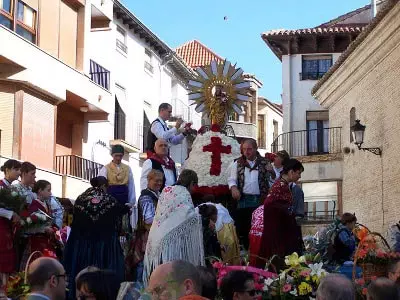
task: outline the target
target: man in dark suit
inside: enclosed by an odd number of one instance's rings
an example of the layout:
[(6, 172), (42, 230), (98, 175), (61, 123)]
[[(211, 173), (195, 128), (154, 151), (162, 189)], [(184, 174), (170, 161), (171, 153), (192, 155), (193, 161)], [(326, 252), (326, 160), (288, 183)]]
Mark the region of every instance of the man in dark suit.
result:
[(27, 300), (65, 300), (66, 294), (67, 279), (65, 271), (63, 265), (55, 259), (46, 257), (42, 257), (37, 259), (31, 263), (29, 267), (27, 276), (28, 282), (31, 288), (31, 292), (27, 298)]

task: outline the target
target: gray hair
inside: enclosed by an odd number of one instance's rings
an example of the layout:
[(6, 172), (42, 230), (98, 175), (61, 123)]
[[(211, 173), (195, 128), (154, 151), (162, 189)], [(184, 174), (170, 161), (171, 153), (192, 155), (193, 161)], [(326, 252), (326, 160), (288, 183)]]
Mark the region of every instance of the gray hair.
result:
[(367, 296), (368, 294), (368, 299), (375, 300), (392, 300), (399, 299), (399, 291), (396, 284), (394, 282), (387, 278), (382, 277), (373, 281), (369, 284), (368, 289)]
[(177, 185), (181, 185), (187, 188), (189, 187), (191, 183), (198, 185), (198, 177), (196, 172), (192, 170), (188, 169), (184, 169), (179, 176), (179, 177), (176, 183)]
[(200, 275), (197, 269), (194, 265), (189, 262), (181, 260), (176, 260), (172, 262), (172, 271), (171, 275), (172, 275), (174, 281), (179, 285), (183, 284), (185, 280), (189, 279), (192, 280), (193, 284), (194, 284), (194, 288), (198, 295), (201, 295), (202, 291), (202, 283)]
[(342, 275), (338, 274), (330, 274), (322, 279), (317, 291), (317, 300), (355, 300), (355, 292), (354, 287), (352, 283), (349, 279)]

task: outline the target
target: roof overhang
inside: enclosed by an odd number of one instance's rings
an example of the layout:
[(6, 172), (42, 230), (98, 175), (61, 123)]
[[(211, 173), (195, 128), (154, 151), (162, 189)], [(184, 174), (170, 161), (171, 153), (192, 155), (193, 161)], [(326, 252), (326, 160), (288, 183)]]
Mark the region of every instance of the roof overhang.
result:
[(114, 0), (114, 14), (117, 19), (121, 19), (124, 25), (129, 26), (127, 27), (135, 33), (138, 37), (146, 42), (162, 59), (164, 64), (170, 64), (173, 71), (181, 77), (185, 82), (195, 77), (195, 72), (188, 66), (183, 62), (182, 58), (178, 55), (165, 43), (159, 38), (148, 28), (118, 0)]
[(306, 29), (290, 30), (272, 30), (261, 34), (262, 39), (278, 58), (281, 60), (283, 55), (310, 53), (340, 53), (346, 50), (347, 46), (360, 34), (367, 24), (359, 24), (352, 26), (342, 26), (326, 28), (322, 27)]

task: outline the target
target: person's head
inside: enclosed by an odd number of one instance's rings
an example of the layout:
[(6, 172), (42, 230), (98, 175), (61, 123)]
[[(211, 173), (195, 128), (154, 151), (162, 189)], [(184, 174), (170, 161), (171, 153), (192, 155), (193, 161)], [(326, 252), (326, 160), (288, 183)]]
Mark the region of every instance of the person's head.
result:
[(202, 291), (201, 296), (208, 299), (213, 300), (216, 298), (218, 290), (216, 274), (213, 270), (203, 266), (198, 266), (197, 269), (199, 273), (202, 286)]
[(51, 299), (58, 299), (62, 300), (65, 299), (66, 288), (68, 284), (67, 281), (68, 280), (63, 266), (58, 260), (51, 258), (43, 257), (35, 260), (31, 263), (28, 269), (27, 279), (33, 293), (39, 293), (47, 296)]
[(153, 169), (149, 172), (149, 173), (147, 177), (148, 181), (148, 183), (147, 187), (151, 190), (157, 192), (161, 189), (163, 185), (164, 175), (161, 171)]
[(79, 300), (83, 299), (88, 300), (103, 300), (116, 299), (117, 297), (120, 285), (120, 282), (117, 275), (113, 271), (105, 270), (99, 270), (95, 271), (87, 272), (81, 275), (77, 279), (76, 285), (78, 293), (77, 294), (77, 299)]
[(257, 299), (258, 294), (255, 288), (255, 284), (253, 276), (251, 273), (244, 271), (231, 271), (223, 278), (221, 283), (220, 290), (223, 300), (246, 300)]
[(201, 295), (201, 289), (202, 285), (199, 273), (194, 265), (186, 261), (179, 260), (166, 263), (161, 265), (156, 268), (151, 275), (148, 286), (148, 290), (151, 295), (153, 300), (156, 300), (178, 299), (184, 296), (193, 295)]
[(37, 194), (38, 198), (42, 200), (46, 200), (50, 199), (51, 195), (51, 183), (45, 180), (40, 180), (35, 183), (33, 188), (32, 191)]
[(163, 103), (159, 105), (158, 113), (159, 111), (159, 117), (165, 121), (166, 121), (171, 117), (172, 113), (172, 107), (170, 104), (166, 103)]
[(388, 265), (388, 278), (393, 281), (396, 282), (399, 278), (400, 280), (400, 260), (396, 260), (392, 262)]
[(347, 227), (348, 229), (353, 230), (357, 221), (355, 214), (348, 213), (344, 213), (341, 217), (341, 224)]
[(184, 169), (179, 176), (178, 180), (177, 180), (176, 184), (179, 185), (186, 187), (189, 191), (191, 194), (194, 190), (194, 187), (197, 186), (198, 182), (198, 177), (196, 172), (192, 170), (188, 169)]
[(354, 287), (352, 283), (349, 279), (342, 275), (338, 274), (330, 274), (322, 279), (317, 291), (316, 300), (355, 300), (355, 292)]
[(94, 266), (89, 266), (83, 269), (76, 275), (75, 280), (76, 295), (80, 294), (79, 293), (79, 291), (76, 287), (76, 284), (81, 275), (85, 274), (89, 272), (99, 271), (100, 269)]
[(288, 159), (283, 167), (282, 173), (281, 173), (283, 178), (289, 182), (296, 182), (301, 178), (301, 174), (304, 170), (304, 168), (301, 162), (295, 159)]
[(391, 280), (387, 278), (381, 277), (371, 282), (368, 287), (367, 292), (367, 300), (398, 300), (400, 296), (399, 294), (399, 290), (396, 284)]
[(106, 191), (108, 187), (108, 179), (103, 176), (99, 176), (92, 178), (90, 181), (91, 186), (94, 188), (100, 188)]
[(21, 165), (21, 170), (20, 168), (21, 174), (21, 180), (23, 184), (27, 186), (31, 186), (34, 185), (36, 177), (36, 166), (29, 162), (23, 162)]
[(253, 139), (246, 139), (243, 143), (242, 148), (243, 154), (246, 158), (247, 159), (251, 160), (251, 161), (255, 159), (257, 154), (257, 149), (258, 149), (256, 141)]
[(277, 152), (274, 161), (274, 166), (278, 168), (282, 167), (290, 158), (290, 157), (287, 151), (283, 150)]
[(1, 171), (4, 172), (5, 177), (10, 183), (18, 179), (21, 174), (21, 164), (19, 161), (12, 159), (10, 159), (6, 161), (2, 167), (1, 165)]
[(200, 215), (211, 220), (215, 223), (217, 220), (218, 215), (218, 211), (216, 207), (214, 205), (206, 204), (205, 204), (198, 206)]
[(112, 145), (111, 153), (113, 160), (112, 159), (113, 163), (114, 163), (118, 165), (120, 164), (124, 155), (125, 151), (122, 145), (114, 145), (113, 147)]
[(157, 155), (161, 157), (165, 157), (168, 156), (169, 147), (168, 142), (162, 139), (157, 139), (155, 143), (154, 150)]

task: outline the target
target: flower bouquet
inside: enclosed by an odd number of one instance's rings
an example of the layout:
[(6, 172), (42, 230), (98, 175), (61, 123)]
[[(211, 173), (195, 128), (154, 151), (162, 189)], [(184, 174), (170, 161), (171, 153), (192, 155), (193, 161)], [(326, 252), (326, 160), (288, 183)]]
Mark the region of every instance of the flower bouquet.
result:
[(7, 289), (7, 296), (12, 299), (21, 299), (21, 297), (26, 296), (30, 291), (30, 286), (24, 280), (25, 276), (25, 272), (19, 272), (9, 277), (7, 284), (6, 291)]
[(25, 209), (26, 209), (26, 202), (25, 198), (20, 196), (18, 193), (7, 188), (3, 188), (1, 189), (0, 190), (0, 208), (4, 208), (12, 211), (18, 214)]
[(20, 213), (21, 219), (21, 226), (24, 233), (29, 233), (27, 234), (35, 233), (39, 233), (39, 232), (43, 233), (45, 228), (51, 226), (52, 222), (52, 218), (40, 210), (35, 212), (31, 213), (26, 210)]
[[(366, 234), (363, 232), (357, 235), (361, 238), (354, 256), (354, 268), (357, 264), (362, 268), (363, 272), (363, 279), (366, 281), (370, 281), (372, 277), (376, 276), (377, 277), (386, 276), (386, 268), (390, 261), (400, 256), (400, 254), (390, 252), (390, 248), (387, 243), (385, 239), (378, 233), (370, 233)], [(380, 237), (383, 243), (389, 251), (385, 251), (378, 243), (376, 237)]]
[(274, 279), (267, 279), (265, 282), (264, 291), (268, 293), (262, 299), (314, 299), (321, 279), (328, 273), (323, 268), (323, 263), (319, 261), (321, 259), (319, 255), (315, 256), (310, 255), (306, 256), (300, 256), (300, 258), (296, 252), (290, 255), (285, 257), (285, 263), (288, 268), (281, 272), (278, 278)]

